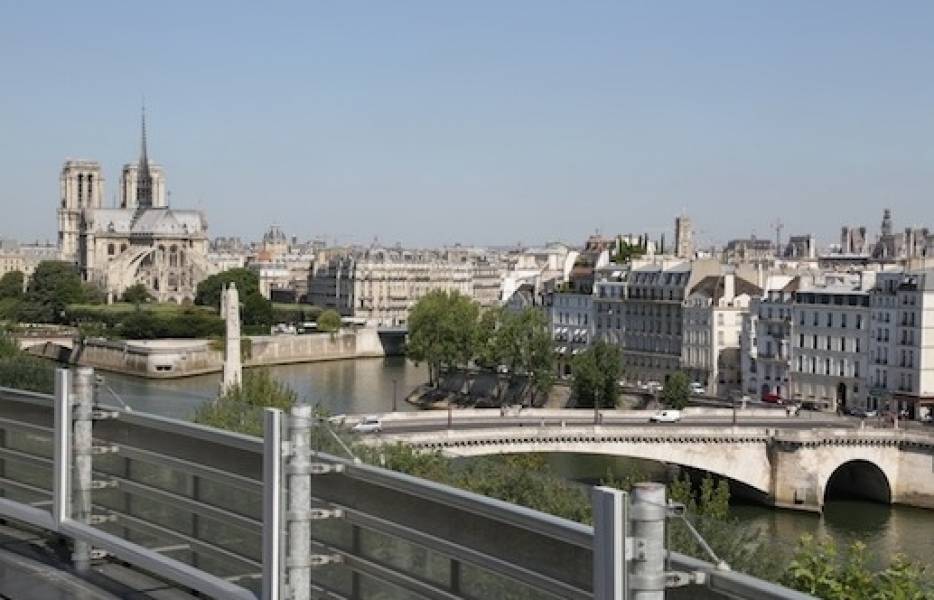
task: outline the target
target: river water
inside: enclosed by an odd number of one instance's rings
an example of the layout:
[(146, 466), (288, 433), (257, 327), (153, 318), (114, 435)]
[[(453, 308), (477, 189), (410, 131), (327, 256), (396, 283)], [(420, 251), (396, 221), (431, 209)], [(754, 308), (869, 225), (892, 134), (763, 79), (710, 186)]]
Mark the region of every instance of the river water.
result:
[[(914, 560), (934, 565), (934, 511), (848, 500), (833, 500), (827, 504), (823, 516), (738, 502), (732, 506), (733, 514), (746, 526), (759, 528), (771, 539), (778, 558), (787, 557), (802, 534), (827, 535), (843, 543), (860, 540), (866, 543), (874, 564), (887, 563), (895, 553), (902, 553)], [(394, 386), (399, 410), (414, 410), (402, 400), (406, 394), (427, 379), (427, 371), (397, 356), (383, 359), (360, 359), (271, 367), (272, 374), (290, 385), (304, 402), (319, 404), (333, 414), (384, 412), (392, 410)], [(136, 410), (184, 419), (189, 418), (200, 404), (215, 397), (220, 381), (220, 375), (209, 375), (169, 381), (154, 381), (113, 374), (105, 374), (106, 387), (100, 393), (105, 403), (124, 403)], [(608, 472), (618, 479), (635, 471), (650, 478), (664, 479), (672, 473), (661, 464), (622, 458), (585, 455), (562, 454), (547, 456), (549, 464), (556, 473), (572, 480), (594, 482), (606, 477)]]

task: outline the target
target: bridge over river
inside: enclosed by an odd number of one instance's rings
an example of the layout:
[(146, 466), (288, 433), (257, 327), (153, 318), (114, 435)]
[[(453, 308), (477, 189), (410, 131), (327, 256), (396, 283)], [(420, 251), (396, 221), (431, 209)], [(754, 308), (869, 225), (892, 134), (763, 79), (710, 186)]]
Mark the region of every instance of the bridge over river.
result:
[(928, 429), (896, 430), (861, 426), (858, 420), (828, 416), (792, 417), (781, 411), (762, 409), (739, 411), (735, 421), (730, 409), (688, 409), (682, 422), (671, 424), (649, 424), (650, 411), (602, 411), (595, 426), (593, 414), (586, 411), (525, 410), (505, 415), (498, 410), (482, 410), (417, 413), (393, 413), (382, 417), (383, 429), (379, 440), (401, 442), (427, 450), (438, 450), (450, 456), (474, 456), (505, 453), (574, 453), (611, 455), (659, 461), (711, 472), (747, 486), (764, 502), (780, 507), (820, 512), (829, 490), (834, 489), (882, 502), (934, 508), (934, 431)]

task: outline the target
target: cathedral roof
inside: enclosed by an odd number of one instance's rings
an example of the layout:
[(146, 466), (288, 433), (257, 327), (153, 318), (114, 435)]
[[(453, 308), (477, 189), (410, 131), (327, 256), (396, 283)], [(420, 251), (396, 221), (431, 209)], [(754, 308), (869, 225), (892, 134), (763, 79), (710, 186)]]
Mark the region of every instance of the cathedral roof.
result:
[(136, 234), (175, 237), (201, 235), (206, 234), (207, 224), (201, 212), (193, 210), (178, 210), (167, 208), (154, 208), (141, 210), (131, 209), (110, 209), (87, 210), (86, 216), (88, 227), (94, 233), (131, 235)]

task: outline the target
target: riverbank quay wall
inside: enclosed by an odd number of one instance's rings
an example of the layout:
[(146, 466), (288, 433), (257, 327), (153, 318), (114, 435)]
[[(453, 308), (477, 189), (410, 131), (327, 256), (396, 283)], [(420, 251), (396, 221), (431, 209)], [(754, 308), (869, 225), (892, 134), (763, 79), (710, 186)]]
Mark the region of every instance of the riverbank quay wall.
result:
[[(154, 379), (171, 379), (219, 372), (223, 370), (224, 353), (213, 340), (138, 340), (114, 341), (92, 338), (78, 343), (70, 350), (50, 343), (33, 349), (32, 353), (72, 364)], [(256, 367), (347, 359), (382, 357), (388, 355), (376, 330), (370, 327), (337, 332), (296, 335), (250, 336), (244, 347), (243, 367)]]
[(381, 441), (401, 442), (426, 451), (439, 451), (453, 457), (522, 453), (573, 453), (631, 457), (668, 463), (705, 471), (730, 479), (756, 491), (763, 502), (782, 508), (815, 512), (822, 511), (831, 480), (844, 475), (849, 478), (849, 489), (856, 494), (884, 502), (934, 509), (934, 435), (903, 431), (858, 429), (820, 429), (798, 430), (749, 427), (619, 426), (562, 426), (558, 425), (465, 429), (445, 429), (429, 432), (385, 434)]

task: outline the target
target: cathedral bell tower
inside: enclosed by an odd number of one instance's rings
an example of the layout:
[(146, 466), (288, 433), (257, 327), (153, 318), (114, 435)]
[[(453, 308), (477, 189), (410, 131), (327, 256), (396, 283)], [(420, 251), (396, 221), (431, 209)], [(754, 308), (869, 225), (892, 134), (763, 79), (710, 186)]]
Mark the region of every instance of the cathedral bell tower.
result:
[(99, 209), (102, 205), (104, 181), (100, 164), (96, 161), (86, 160), (65, 160), (60, 176), (60, 204), (58, 210), (58, 243), (62, 261), (77, 261), (79, 248), (80, 228), (82, 212), (86, 209)]

